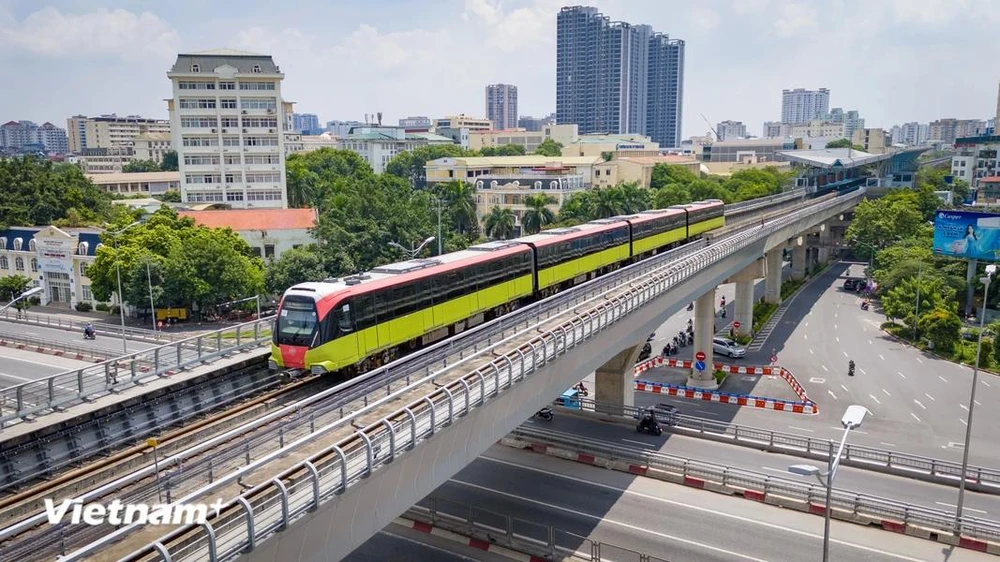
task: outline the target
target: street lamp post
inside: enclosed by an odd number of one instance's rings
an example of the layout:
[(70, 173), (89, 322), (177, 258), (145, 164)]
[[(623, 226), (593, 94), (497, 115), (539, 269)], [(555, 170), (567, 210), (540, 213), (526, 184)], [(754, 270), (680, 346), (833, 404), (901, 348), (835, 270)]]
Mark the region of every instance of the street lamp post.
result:
[(148, 286), (151, 309), (152, 328), (154, 332), (157, 330), (157, 323), (156, 314), (153, 296), (151, 280), (151, 274), (150, 269), (149, 262), (147, 259), (146, 264)]
[(218, 306), (224, 307), (225, 306), (229, 306), (246, 302), (253, 300), (256, 302), (257, 319), (259, 320), (261, 316), (261, 303), (260, 295), (254, 295), (254, 296), (232, 301), (219, 304)]
[(136, 221), (116, 231), (109, 232), (113, 237), (113, 242), (115, 253), (115, 261), (117, 282), (121, 332), (121, 337), (124, 354), (128, 355), (127, 344), (127, 340), (125, 334), (124, 305), (122, 288), (120, 270), (120, 257), (118, 253), (117, 240), (119, 235), (131, 228), (142, 223), (141, 221)]
[(920, 298), (922, 263), (922, 258), (918, 263), (918, 271), (916, 293), (916, 301), (914, 321), (913, 331), (914, 335), (914, 343), (916, 344), (918, 340), (918, 325), (920, 305)]
[(42, 292), (42, 287), (33, 287), (23, 292), (19, 295), (14, 298), (7, 304), (0, 308), (0, 313), (6, 310), (20, 301), (30, 297), (38, 293)]
[(442, 221), (442, 213), (444, 201), (440, 198), (437, 198), (436, 201), (437, 205), (438, 223), (437, 233), (438, 249), (438, 254), (439, 256), (443, 254)]
[(992, 277), (996, 272), (998, 266), (990, 264), (986, 266), (985, 276), (979, 279), (984, 285), (984, 297), (980, 320), (980, 326), (977, 344), (977, 350), (973, 373), (972, 386), (970, 394), (965, 440), (963, 451), (963, 459), (959, 483), (959, 492), (956, 511), (955, 532), (960, 534), (966, 484), (966, 475), (968, 467), (969, 451), (971, 440), (974, 408), (979, 375), (979, 366), (982, 343), (982, 335), (986, 312), (986, 304), (990, 284)]
[[(823, 562), (829, 562), (829, 550), (831, 517), (832, 509), (831, 505), (833, 484), (849, 432), (853, 429), (860, 427), (868, 411), (864, 406), (852, 405), (844, 412), (841, 422), (845, 430), (836, 453), (829, 456), (828, 471), (823, 475), (818, 467), (802, 464), (789, 466), (788, 471), (794, 474), (809, 476), (815, 476), (826, 486), (825, 514), (823, 548)], [(831, 441), (831, 454), (833, 441)], [(825, 476), (826, 481), (822, 482)]]
[[(435, 240), (433, 236), (426, 239), (418, 245), (409, 249), (395, 242), (391, 241), (387, 244), (390, 246), (398, 249), (408, 255), (408, 259), (414, 259), (423, 249), (427, 245)], [(439, 242), (439, 253), (441, 246)]]

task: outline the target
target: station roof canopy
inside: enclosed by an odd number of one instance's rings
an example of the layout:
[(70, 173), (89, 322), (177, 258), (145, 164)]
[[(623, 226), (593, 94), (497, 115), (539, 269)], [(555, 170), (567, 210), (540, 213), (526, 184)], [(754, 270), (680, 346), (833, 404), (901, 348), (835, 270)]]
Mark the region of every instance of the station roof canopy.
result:
[(829, 149), (780, 151), (778, 153), (790, 162), (823, 169), (832, 169), (836, 168), (845, 169), (853, 168), (891, 159), (893, 154), (871, 154), (861, 151), (844, 148), (831, 148)]

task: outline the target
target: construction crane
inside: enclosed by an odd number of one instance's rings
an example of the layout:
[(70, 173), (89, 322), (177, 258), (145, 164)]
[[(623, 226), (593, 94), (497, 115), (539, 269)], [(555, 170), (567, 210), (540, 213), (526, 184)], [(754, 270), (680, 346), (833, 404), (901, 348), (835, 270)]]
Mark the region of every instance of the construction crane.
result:
[(711, 131), (715, 136), (717, 141), (721, 141), (722, 140), (715, 128), (714, 128), (709, 120), (703, 115), (705, 114), (699, 114), (709, 127)]

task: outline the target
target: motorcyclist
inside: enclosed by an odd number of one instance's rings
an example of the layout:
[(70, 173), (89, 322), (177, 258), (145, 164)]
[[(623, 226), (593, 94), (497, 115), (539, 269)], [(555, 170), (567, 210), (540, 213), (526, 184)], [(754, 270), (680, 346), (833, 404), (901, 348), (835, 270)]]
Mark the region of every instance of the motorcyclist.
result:
[(84, 329), (85, 337), (93, 337), (94, 333), (94, 329), (92, 323), (88, 322), (85, 327)]
[(855, 363), (852, 358), (852, 360), (849, 360), (849, 368), (848, 372), (849, 376), (853, 376), (855, 371)]

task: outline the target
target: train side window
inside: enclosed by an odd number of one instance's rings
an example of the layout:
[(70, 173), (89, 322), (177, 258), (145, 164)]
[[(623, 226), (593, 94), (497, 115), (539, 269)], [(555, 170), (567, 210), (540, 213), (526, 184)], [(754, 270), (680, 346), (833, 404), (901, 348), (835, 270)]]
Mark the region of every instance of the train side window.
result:
[(354, 308), (354, 317), (356, 329), (361, 330), (368, 328), (376, 324), (376, 317), (374, 295), (371, 293), (366, 293), (353, 298), (352, 301)]
[(338, 332), (341, 334), (348, 334), (354, 332), (354, 324), (351, 307), (349, 301), (337, 309), (337, 318)]

